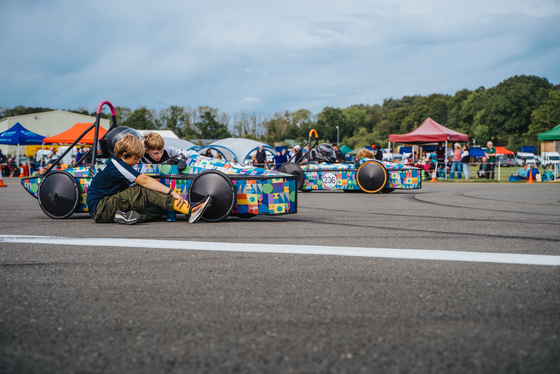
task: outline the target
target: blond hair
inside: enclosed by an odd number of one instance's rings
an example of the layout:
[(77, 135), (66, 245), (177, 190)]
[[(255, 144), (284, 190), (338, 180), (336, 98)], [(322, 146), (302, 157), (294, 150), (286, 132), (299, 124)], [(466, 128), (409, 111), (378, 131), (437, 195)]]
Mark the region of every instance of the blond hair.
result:
[(153, 151), (159, 151), (163, 149), (165, 145), (164, 139), (159, 134), (151, 132), (149, 132), (144, 134), (144, 145), (146, 149)]
[(144, 156), (145, 150), (140, 139), (133, 135), (127, 134), (117, 141), (114, 147), (114, 152), (116, 157), (119, 158), (123, 157), (126, 158), (133, 156), (140, 158)]
[(359, 160), (363, 158), (369, 158), (373, 159), (374, 158), (374, 154), (370, 151), (366, 149), (363, 149), (359, 151), (356, 157), (357, 160)]

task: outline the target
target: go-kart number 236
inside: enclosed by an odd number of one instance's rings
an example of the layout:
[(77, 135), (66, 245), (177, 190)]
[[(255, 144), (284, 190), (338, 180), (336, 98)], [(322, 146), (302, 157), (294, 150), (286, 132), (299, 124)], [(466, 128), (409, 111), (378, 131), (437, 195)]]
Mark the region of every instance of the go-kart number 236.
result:
[(325, 173), (324, 175), (323, 173), (322, 179), (323, 185), (328, 188), (334, 188), (336, 185), (336, 181), (337, 183), (336, 177), (334, 173)]

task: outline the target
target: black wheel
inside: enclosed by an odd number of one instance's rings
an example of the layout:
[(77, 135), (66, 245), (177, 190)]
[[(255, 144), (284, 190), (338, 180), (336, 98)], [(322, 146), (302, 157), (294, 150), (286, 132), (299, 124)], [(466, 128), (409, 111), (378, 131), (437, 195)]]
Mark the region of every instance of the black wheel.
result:
[(289, 162), (290, 163), (285, 163), (278, 168), (278, 171), (287, 174), (293, 175), (297, 177), (296, 182), (296, 190), (299, 190), (303, 184), (304, 180), (304, 173), (300, 166), (298, 164)]
[(390, 193), (394, 191), (396, 189), (394, 188), (385, 188), (380, 191), (383, 193)]
[(48, 174), (39, 185), (38, 196), (39, 205), (44, 212), (50, 217), (56, 219), (62, 219), (71, 216), (74, 212), (78, 204), (80, 194), (78, 184), (73, 176), (63, 171), (53, 171)]
[(207, 209), (202, 217), (203, 221), (213, 222), (220, 221), (228, 217), (231, 213), (236, 203), (236, 194), (234, 186), (230, 179), (222, 172), (214, 170), (207, 170), (197, 176), (191, 184), (188, 193), (188, 198), (189, 202), (194, 203), (201, 201), (206, 195), (212, 195), (212, 205)]
[(234, 214), (234, 216), (244, 219), (248, 219), (256, 216), (256, 214), (246, 213), (236, 213), (238, 214)]
[(385, 185), (387, 181), (387, 173), (385, 168), (379, 163), (375, 161), (367, 161), (358, 168), (356, 177), (358, 185), (363, 192), (370, 193), (376, 193), (382, 190)]

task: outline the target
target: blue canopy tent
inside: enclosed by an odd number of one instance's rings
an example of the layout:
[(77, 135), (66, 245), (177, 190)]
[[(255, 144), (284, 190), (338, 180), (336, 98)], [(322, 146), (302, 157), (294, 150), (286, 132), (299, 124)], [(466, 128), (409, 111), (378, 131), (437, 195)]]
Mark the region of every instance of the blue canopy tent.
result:
[(33, 145), (42, 144), (42, 142), (45, 137), (30, 131), (25, 128), (18, 122), (9, 129), (1, 133), (0, 134), (0, 144), (14, 145), (18, 145), (17, 152), (16, 161), (16, 165), (19, 165), (19, 145)]
[(477, 158), (486, 156), (485, 155), (486, 150), (481, 149), (481, 147), (476, 147), (472, 146), (474, 147), (470, 147), (469, 152), (470, 157)]
[(253, 140), (244, 138), (226, 138), (215, 142), (198, 150), (197, 153), (204, 155), (207, 150), (214, 150), (222, 155), (227, 160), (237, 162), (244, 165), (246, 159), (262, 145), (264, 151), (271, 153), (273, 156), (276, 155), (276, 150), (272, 147), (270, 145)]

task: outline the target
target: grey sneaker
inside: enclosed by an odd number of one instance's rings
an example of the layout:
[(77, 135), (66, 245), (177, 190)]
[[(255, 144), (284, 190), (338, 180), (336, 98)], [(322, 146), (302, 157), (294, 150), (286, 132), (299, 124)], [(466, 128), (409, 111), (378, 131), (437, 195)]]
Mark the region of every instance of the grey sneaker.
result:
[(202, 216), (207, 208), (211, 205), (212, 201), (212, 197), (210, 196), (206, 196), (205, 198), (192, 207), (189, 213), (189, 223), (194, 223), (198, 221)]
[(140, 219), (141, 218), (139, 214), (135, 211), (131, 211), (127, 212), (117, 211), (115, 214), (114, 218), (114, 222), (129, 225), (137, 223)]

